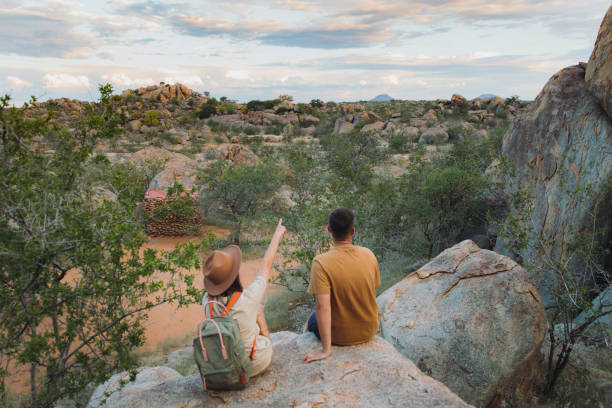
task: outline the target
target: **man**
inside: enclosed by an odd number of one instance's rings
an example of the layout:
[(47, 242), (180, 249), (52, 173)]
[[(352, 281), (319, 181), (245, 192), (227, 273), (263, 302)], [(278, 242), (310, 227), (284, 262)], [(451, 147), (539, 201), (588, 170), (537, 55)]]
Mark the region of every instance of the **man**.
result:
[(328, 252), (316, 256), (312, 263), (310, 283), (307, 291), (315, 296), (315, 312), (310, 317), (306, 330), (314, 332), (322, 342), (322, 350), (307, 354), (302, 360), (306, 363), (327, 358), (331, 353), (331, 344), (342, 345), (354, 345), (370, 341), (378, 330), (378, 313), (375, 290), (380, 284), (379, 266), (375, 256), (369, 249), (351, 244), (355, 231), (353, 214), (349, 209), (339, 208), (330, 213), (327, 229), (332, 235), (333, 245)]

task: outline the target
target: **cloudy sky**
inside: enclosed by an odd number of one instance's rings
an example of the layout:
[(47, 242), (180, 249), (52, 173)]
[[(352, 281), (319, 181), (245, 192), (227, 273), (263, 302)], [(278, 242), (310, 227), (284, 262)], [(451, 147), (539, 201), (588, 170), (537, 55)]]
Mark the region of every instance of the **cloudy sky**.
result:
[(316, 98), (339, 101), (369, 99), (383, 92), (399, 99), (424, 99), (449, 98), (453, 92), (472, 98), (486, 92), (506, 96), (517, 94), (524, 99), (533, 99), (549, 77), (563, 67), (588, 60), (600, 23), (611, 0), (407, 0), (401, 1), (341, 0), (232, 0), (137, 1), (125, 0), (0, 0), (0, 92), (11, 94), (14, 101), (21, 102), (34, 95), (43, 100), (62, 96), (91, 100), (97, 98), (97, 84), (110, 81), (117, 90), (164, 82), (181, 82), (196, 90), (241, 101), (273, 98), (281, 94), (291, 94), (300, 102)]

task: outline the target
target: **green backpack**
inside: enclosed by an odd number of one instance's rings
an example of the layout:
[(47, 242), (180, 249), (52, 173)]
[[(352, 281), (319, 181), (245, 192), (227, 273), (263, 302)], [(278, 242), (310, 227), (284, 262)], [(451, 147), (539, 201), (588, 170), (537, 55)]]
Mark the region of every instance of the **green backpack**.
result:
[[(208, 301), (210, 316), (199, 324), (196, 336), (193, 340), (194, 357), (198, 366), (204, 389), (217, 391), (226, 390), (236, 390), (245, 388), (249, 381), (251, 369), (251, 363), (245, 349), (237, 321), (227, 315), (230, 309), (242, 292), (236, 292), (226, 306), (216, 301)], [(220, 316), (212, 316), (212, 302), (221, 305), (224, 309)]]

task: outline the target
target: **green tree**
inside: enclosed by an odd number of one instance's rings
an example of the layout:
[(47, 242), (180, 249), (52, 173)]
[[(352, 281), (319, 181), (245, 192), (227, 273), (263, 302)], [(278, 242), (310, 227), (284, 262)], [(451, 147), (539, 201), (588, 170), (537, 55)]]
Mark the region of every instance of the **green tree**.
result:
[(321, 145), (323, 146), (328, 164), (334, 173), (342, 179), (341, 183), (347, 186), (347, 181), (351, 184), (359, 186), (363, 186), (368, 184), (374, 174), (373, 167), (382, 161), (386, 158), (386, 151), (379, 147), (377, 139), (373, 136), (358, 130), (355, 130), (341, 134), (330, 134), (321, 138)]
[[(132, 351), (143, 343), (146, 311), (160, 304), (173, 301), (183, 304), (200, 299), (203, 293), (193, 287), (193, 276), (178, 269), (198, 267), (198, 253), (206, 244), (190, 244), (162, 254), (150, 249), (139, 253), (146, 240), (135, 210), (142, 199), (143, 180), (137, 176), (131, 184), (130, 175), (115, 167), (103, 188), (117, 192), (117, 199), (96, 199), (89, 170), (94, 166), (109, 166), (101, 157), (92, 155), (93, 148), (101, 138), (114, 138), (119, 132), (111, 86), (100, 86), (101, 101), (86, 108), (83, 125), (68, 131), (57, 124), (51, 115), (47, 120), (29, 118), (30, 103), (21, 108), (10, 107), (8, 95), (0, 99), (0, 298), (0, 398), (5, 406), (9, 404), (7, 383), (16, 368), (28, 367), (30, 387), (27, 406), (51, 408), (58, 399), (75, 397), (87, 384), (103, 382), (114, 371), (134, 368), (137, 363)], [(161, 271), (170, 275), (168, 285), (154, 276)]]
[(264, 208), (265, 203), (280, 187), (281, 179), (278, 166), (273, 163), (259, 163), (253, 164), (241, 163), (237, 164), (221, 159), (213, 164), (210, 169), (202, 173), (203, 189), (201, 195), (202, 208), (208, 213), (219, 211), (230, 218), (234, 222), (235, 226), (233, 237), (233, 242), (239, 244), (241, 231), (243, 224), (248, 217), (252, 217)]

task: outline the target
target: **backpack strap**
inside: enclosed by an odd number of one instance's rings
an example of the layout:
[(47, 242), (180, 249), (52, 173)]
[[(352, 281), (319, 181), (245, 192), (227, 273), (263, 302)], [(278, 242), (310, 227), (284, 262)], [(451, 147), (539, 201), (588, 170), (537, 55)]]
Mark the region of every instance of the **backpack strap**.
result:
[(235, 303), (238, 299), (242, 292), (238, 291), (237, 293), (236, 291), (230, 300), (227, 304), (224, 310), (221, 314), (222, 317), (226, 316), (229, 312), (231, 308)]
[(235, 292), (229, 302), (225, 305), (222, 303), (214, 300), (210, 300), (207, 302), (209, 309), (209, 318), (211, 318), (215, 317), (213, 311), (212, 304), (214, 303), (219, 305), (224, 308), (223, 309), (222, 313), (219, 315), (222, 317), (226, 316), (229, 312), (231, 308), (235, 303), (238, 299), (242, 292)]
[(208, 321), (212, 322), (215, 326), (217, 330), (220, 342), (223, 359), (227, 360), (228, 358), (227, 352), (225, 347), (222, 334), (220, 329), (217, 323), (212, 319), (206, 319), (201, 323), (200, 323), (198, 331), (200, 344), (204, 360), (204, 361), (208, 362), (208, 358), (202, 337), (202, 330), (204, 326)]
[(253, 359), (255, 354), (255, 350), (256, 344), (257, 334), (254, 338), (252, 348), (249, 357), (252, 362)]

